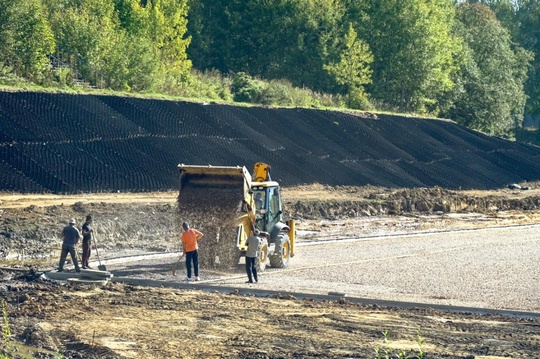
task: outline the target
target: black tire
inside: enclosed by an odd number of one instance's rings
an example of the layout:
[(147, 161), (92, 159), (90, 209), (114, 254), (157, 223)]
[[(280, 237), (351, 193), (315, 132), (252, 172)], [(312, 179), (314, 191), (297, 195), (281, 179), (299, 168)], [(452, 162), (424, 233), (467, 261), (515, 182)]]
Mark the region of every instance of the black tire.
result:
[(255, 265), (257, 269), (257, 271), (262, 272), (265, 270), (268, 262), (268, 243), (266, 239), (263, 239), (262, 243), (261, 244), (261, 248), (259, 252), (259, 256), (257, 257), (255, 261)]
[(274, 254), (269, 256), (270, 262), (271, 267), (276, 268), (284, 268), (288, 267), (290, 257), (291, 249), (289, 237), (287, 235), (280, 238), (276, 243)]

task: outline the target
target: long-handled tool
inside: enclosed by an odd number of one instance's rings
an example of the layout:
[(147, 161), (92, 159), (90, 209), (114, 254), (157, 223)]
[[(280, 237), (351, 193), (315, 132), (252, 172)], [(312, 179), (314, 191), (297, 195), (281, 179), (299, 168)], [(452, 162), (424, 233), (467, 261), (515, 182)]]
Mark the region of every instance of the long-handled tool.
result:
[(95, 244), (96, 254), (99, 262), (98, 269), (101, 271), (107, 271), (106, 266), (101, 263), (100, 257), (99, 255), (97, 242), (95, 232), (93, 235), (93, 239)]
[(183, 252), (181, 256), (179, 258), (174, 264), (173, 262), (172, 269), (172, 275), (174, 276), (176, 275), (176, 271), (180, 268), (180, 263), (182, 259), (185, 255), (185, 252)]
[[(75, 246), (75, 251), (78, 262), (78, 265), (81, 266), (83, 265), (81, 254), (80, 254), (78, 245)], [(75, 265), (75, 263), (72, 264)]]

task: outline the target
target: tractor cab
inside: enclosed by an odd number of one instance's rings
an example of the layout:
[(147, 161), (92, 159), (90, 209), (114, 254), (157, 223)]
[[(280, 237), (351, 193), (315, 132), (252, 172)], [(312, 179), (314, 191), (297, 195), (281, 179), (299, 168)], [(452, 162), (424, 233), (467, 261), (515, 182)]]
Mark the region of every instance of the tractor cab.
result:
[(253, 182), (252, 185), (253, 196), (255, 205), (256, 221), (256, 228), (265, 232), (271, 232), (271, 231), (276, 223), (282, 222), (282, 214), (283, 212), (279, 185), (277, 182), (270, 181), (266, 182)]

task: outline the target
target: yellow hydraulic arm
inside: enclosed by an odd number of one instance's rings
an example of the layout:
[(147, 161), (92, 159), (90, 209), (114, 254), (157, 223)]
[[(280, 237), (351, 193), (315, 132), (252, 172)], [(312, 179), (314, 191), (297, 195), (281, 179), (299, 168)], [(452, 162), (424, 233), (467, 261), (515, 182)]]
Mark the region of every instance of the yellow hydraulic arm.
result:
[(267, 164), (260, 162), (256, 162), (258, 163), (255, 163), (253, 172), (254, 176), (253, 180), (256, 182), (261, 182), (270, 181), (270, 172), (271, 166)]

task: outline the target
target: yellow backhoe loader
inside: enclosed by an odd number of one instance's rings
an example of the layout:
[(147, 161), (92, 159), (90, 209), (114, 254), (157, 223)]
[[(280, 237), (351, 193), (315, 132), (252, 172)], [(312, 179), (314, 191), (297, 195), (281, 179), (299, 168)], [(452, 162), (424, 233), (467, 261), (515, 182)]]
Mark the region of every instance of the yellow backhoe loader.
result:
[[(240, 257), (245, 255), (247, 248), (247, 238), (254, 234), (254, 229), (260, 229), (263, 242), (256, 264), (259, 270), (263, 270), (268, 266), (282, 268), (288, 267), (290, 257), (294, 257), (294, 241), (295, 225), (293, 220), (283, 221), (283, 209), (279, 184), (270, 178), (270, 166), (258, 161), (254, 166), (252, 175), (244, 166), (178, 165), (181, 182), (178, 200), (181, 215), (187, 217), (199, 215), (199, 222), (206, 224), (206, 230), (215, 233), (217, 248), (212, 254), (218, 263), (224, 262), (218, 258), (226, 258), (225, 252), (232, 247), (233, 253), (230, 257), (233, 265), (237, 265)], [(208, 245), (204, 242), (201, 246)]]

